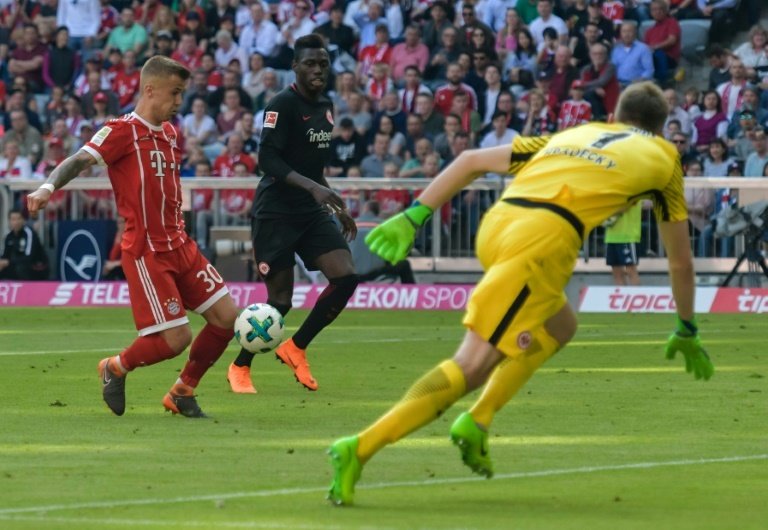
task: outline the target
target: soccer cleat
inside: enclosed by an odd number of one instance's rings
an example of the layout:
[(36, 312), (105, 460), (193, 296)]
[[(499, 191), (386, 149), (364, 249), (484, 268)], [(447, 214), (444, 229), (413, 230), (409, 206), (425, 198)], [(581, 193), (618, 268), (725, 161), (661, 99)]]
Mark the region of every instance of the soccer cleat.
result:
[(339, 506), (353, 504), (355, 485), (361, 476), (362, 466), (357, 456), (358, 440), (357, 435), (336, 440), (326, 452), (330, 457), (330, 462), (334, 470), (333, 479), (326, 498), (334, 505)]
[(110, 366), (110, 362), (111, 358), (105, 358), (100, 361), (98, 365), (98, 370), (102, 385), (102, 391), (103, 399), (111, 411), (118, 416), (122, 416), (125, 411), (125, 383), (126, 375), (114, 371)]
[(289, 339), (279, 346), (275, 351), (276, 358), (284, 364), (288, 365), (294, 372), (296, 380), (309, 390), (314, 391), (318, 390), (318, 384), (312, 375), (309, 369), (309, 364), (306, 360), (306, 352), (296, 346), (292, 339)]
[(490, 478), (493, 476), (493, 465), (489, 455), (488, 433), (479, 427), (474, 420), (469, 412), (465, 412), (460, 415), (451, 426), (450, 433), (451, 440), (460, 450), (463, 462), (475, 473)]
[(231, 390), (235, 393), (257, 394), (257, 392), (252, 383), (250, 373), (250, 366), (238, 366), (233, 363), (228, 367), (227, 379), (230, 384)]
[(174, 414), (180, 414), (186, 417), (193, 418), (205, 418), (207, 417), (200, 408), (197, 403), (193, 388), (183, 384), (175, 384), (168, 393), (164, 396), (163, 401), (164, 408)]

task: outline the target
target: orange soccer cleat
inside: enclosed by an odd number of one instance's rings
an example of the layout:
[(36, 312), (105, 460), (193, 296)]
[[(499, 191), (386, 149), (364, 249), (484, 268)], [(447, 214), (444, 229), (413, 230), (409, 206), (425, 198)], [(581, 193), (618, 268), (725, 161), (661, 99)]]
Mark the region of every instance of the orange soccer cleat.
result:
[(256, 394), (257, 392), (252, 383), (249, 366), (238, 366), (233, 363), (228, 367), (227, 379), (230, 384), (231, 390), (235, 393)]
[(171, 389), (163, 398), (163, 407), (174, 414), (180, 414), (186, 417), (195, 418), (203, 418), (207, 417), (200, 408), (197, 403), (194, 393), (194, 388), (181, 383), (177, 383)]
[(312, 375), (309, 369), (309, 364), (306, 360), (306, 352), (296, 346), (292, 339), (289, 339), (279, 346), (275, 351), (276, 358), (284, 364), (288, 365), (294, 372), (296, 380), (309, 390), (314, 391), (318, 389), (318, 384)]

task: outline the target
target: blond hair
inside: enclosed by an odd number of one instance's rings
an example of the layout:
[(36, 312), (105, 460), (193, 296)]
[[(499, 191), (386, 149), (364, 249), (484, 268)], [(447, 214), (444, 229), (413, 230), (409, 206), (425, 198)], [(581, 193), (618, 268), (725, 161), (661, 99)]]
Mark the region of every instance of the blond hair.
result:
[(622, 93), (617, 104), (616, 121), (635, 126), (644, 130), (655, 133), (660, 133), (669, 114), (669, 107), (660, 88), (650, 81), (631, 84)]
[(166, 78), (176, 76), (185, 81), (189, 79), (191, 74), (187, 68), (178, 62), (165, 56), (156, 55), (150, 58), (143, 66), (141, 72), (141, 85), (143, 86), (150, 77), (156, 77)]

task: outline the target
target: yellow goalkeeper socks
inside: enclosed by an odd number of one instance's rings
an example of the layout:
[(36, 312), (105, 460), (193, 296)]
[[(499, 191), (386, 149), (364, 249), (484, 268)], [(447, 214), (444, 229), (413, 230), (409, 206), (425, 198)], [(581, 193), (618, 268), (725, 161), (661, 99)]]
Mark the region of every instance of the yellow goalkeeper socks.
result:
[(479, 424), (487, 429), (490, 425), (496, 412), (502, 408), (524, 385), (537, 369), (560, 348), (559, 343), (542, 327), (532, 334), (533, 341), (526, 350), (518, 352), (514, 357), (507, 357), (498, 365), (491, 375), (480, 397), (470, 411), (472, 418)]
[(424, 425), (436, 419), (466, 392), (466, 384), (464, 375), (458, 364), (452, 360), (446, 360), (416, 381), (399, 402), (373, 424), (360, 434), (357, 455), (363, 464), (383, 447), (396, 441)]

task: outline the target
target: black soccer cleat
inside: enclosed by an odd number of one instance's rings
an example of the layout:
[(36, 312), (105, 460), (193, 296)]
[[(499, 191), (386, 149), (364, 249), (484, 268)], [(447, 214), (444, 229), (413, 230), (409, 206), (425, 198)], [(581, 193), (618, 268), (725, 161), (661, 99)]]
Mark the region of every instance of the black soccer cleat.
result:
[(104, 401), (112, 412), (121, 417), (125, 411), (125, 382), (126, 378), (125, 374), (121, 375), (113, 371), (109, 365), (110, 358), (106, 358), (99, 361), (98, 370), (102, 385), (102, 393)]
[(163, 397), (163, 404), (165, 409), (175, 414), (180, 414), (183, 416), (191, 418), (206, 418), (207, 416), (198, 405), (192, 388), (185, 385), (177, 384)]

